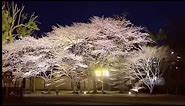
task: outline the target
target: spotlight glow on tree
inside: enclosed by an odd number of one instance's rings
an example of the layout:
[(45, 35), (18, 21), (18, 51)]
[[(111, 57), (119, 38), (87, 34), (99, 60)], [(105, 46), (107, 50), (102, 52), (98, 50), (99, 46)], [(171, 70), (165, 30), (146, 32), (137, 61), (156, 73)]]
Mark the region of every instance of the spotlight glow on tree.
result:
[(107, 77), (109, 77), (109, 72), (107, 68), (96, 68), (95, 71), (95, 75), (98, 77), (102, 76)]
[(109, 72), (107, 68), (99, 67), (95, 69), (95, 76), (100, 78), (100, 80), (102, 84), (102, 93), (104, 93), (104, 77), (109, 77)]

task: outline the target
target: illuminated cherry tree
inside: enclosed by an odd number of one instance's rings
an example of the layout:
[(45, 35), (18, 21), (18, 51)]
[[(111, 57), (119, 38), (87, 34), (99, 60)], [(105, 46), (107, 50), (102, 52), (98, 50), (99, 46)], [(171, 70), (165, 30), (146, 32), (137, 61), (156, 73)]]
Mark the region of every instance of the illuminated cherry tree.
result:
[(136, 78), (140, 81), (144, 83), (144, 85), (146, 85), (149, 89), (151, 94), (155, 86), (158, 85), (164, 85), (165, 82), (164, 81), (163, 74), (166, 69), (167, 68), (169, 64), (169, 60), (171, 56), (170, 53), (171, 53), (169, 48), (164, 46), (165, 47), (161, 46), (163, 47), (144, 47), (140, 50), (134, 53), (127, 58), (126, 65), (127, 69), (131, 71), (135, 77)]
[[(60, 36), (61, 35), (65, 35), (63, 36), (64, 38), (62, 39), (68, 39), (69, 44), (71, 44), (69, 50), (73, 53), (77, 55), (82, 55), (84, 58), (88, 66), (91, 66), (99, 64), (106, 66), (108, 63), (107, 58), (117, 56), (117, 58), (121, 58), (126, 57), (129, 53), (131, 51), (140, 49), (141, 47), (150, 43), (155, 43), (150, 38), (148, 33), (146, 32), (144, 28), (134, 26), (130, 21), (128, 21), (124, 18), (119, 17), (115, 18), (106, 18), (94, 17), (92, 18), (91, 19), (91, 23), (86, 24), (82, 23), (77, 23), (75, 24), (71, 27), (65, 27), (59, 26), (58, 28), (54, 26), (54, 29), (49, 35), (51, 34)], [(117, 73), (121, 72), (119, 68), (116, 73)], [(123, 82), (121, 77), (120, 80)], [(114, 67), (116, 66), (111, 66)]]
[[(30, 37), (26, 37), (21, 40), (18, 40), (13, 43), (5, 44), (3, 46), (3, 72), (9, 70), (15, 71), (14, 73), (18, 77), (22, 77), (39, 76), (45, 79), (49, 84), (50, 82), (54, 83), (55, 81), (52, 76), (59, 76), (58, 79), (68, 78), (74, 81), (74, 78), (81, 80), (91, 76), (91, 72), (88, 71), (92, 69), (93, 65), (99, 64), (108, 65), (107, 61), (109, 56), (115, 56), (123, 58), (130, 54), (131, 51), (140, 49), (144, 46), (154, 42), (144, 28), (135, 26), (129, 21), (122, 17), (109, 18), (99, 17), (93, 17), (90, 19), (90, 23), (75, 23), (70, 26), (54, 26), (52, 31), (46, 34), (48, 36), (37, 39)], [(58, 71), (53, 71), (53, 67), (57, 65), (59, 67)], [(71, 73), (75, 73), (74, 76), (76, 75), (78, 76), (72, 78)], [(82, 73), (84, 75), (78, 74), (78, 73)]]

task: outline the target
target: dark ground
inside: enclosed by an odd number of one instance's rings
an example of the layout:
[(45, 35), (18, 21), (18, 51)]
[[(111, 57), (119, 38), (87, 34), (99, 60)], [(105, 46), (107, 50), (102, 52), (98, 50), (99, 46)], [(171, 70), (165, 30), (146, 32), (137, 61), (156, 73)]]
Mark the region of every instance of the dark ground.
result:
[(185, 96), (170, 95), (162, 94), (153, 95), (143, 94), (134, 95), (122, 94), (58, 94), (60, 95), (52, 94), (27, 94), (21, 99), (9, 98), (7, 101), (3, 100), (3, 105), (185, 105)]

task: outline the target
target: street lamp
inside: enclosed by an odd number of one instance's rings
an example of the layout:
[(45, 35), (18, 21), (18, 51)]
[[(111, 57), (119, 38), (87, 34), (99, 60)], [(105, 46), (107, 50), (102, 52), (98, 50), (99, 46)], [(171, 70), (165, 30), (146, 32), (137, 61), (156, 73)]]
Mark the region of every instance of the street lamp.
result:
[(104, 92), (104, 88), (103, 83), (104, 83), (103, 80), (104, 82), (104, 77), (109, 77), (109, 72), (107, 68), (97, 68), (95, 71), (96, 78), (97, 77), (101, 77), (102, 83), (102, 93), (106, 93)]
[(172, 50), (171, 54), (173, 55), (174, 53)]
[[(176, 58), (176, 62), (174, 62), (174, 64), (177, 63), (175, 67), (176, 72), (177, 70), (176, 81), (176, 95), (178, 93), (178, 89), (179, 81), (179, 70), (178, 72), (179, 68), (178, 65), (179, 65), (181, 58), (181, 57), (177, 55)], [(173, 53), (175, 52), (171, 52), (171, 55), (175, 54)]]

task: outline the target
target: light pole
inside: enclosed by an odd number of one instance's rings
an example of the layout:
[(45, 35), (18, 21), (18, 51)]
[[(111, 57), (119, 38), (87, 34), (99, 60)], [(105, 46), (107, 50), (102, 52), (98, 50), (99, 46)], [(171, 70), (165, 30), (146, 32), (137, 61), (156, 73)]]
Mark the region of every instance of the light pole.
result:
[(176, 96), (178, 94), (178, 90), (179, 82), (179, 72), (180, 74), (179, 70), (180, 72), (179, 67), (179, 62), (181, 57), (179, 56), (177, 56), (177, 66), (175, 68), (177, 72), (175, 73), (177, 73), (176, 78)]
[[(177, 55), (175, 55), (176, 58), (174, 59), (176, 59), (174, 63), (175, 63), (176, 77), (176, 85), (175, 90), (176, 96), (178, 94), (178, 90), (179, 82), (179, 73), (180, 69), (179, 71), (179, 65), (181, 57)], [(173, 53), (175, 52), (171, 52), (171, 55), (175, 54)]]
[(104, 79), (105, 75), (107, 78), (109, 76), (109, 72), (108, 69), (104, 68), (97, 68), (95, 71), (95, 73), (96, 77), (100, 77), (102, 81), (101, 80), (102, 88), (102, 93), (104, 94), (105, 93), (104, 90)]

